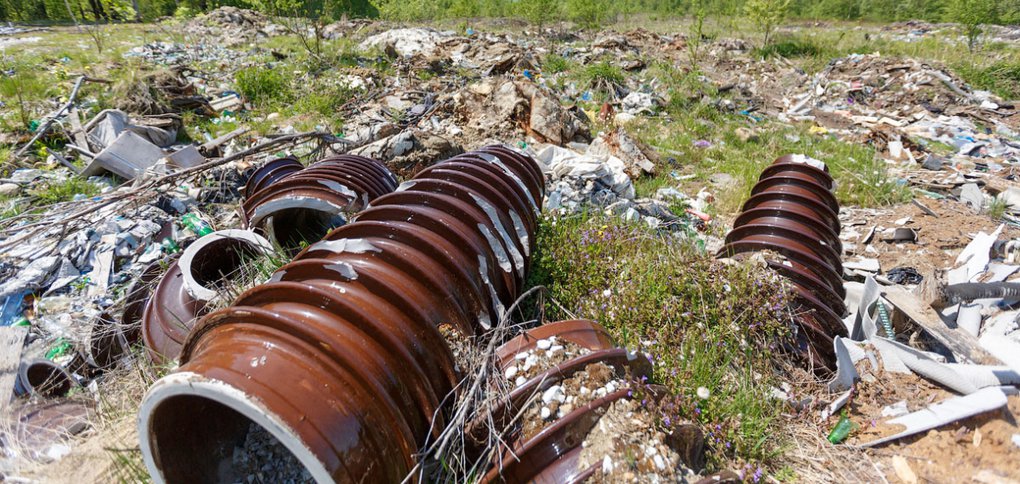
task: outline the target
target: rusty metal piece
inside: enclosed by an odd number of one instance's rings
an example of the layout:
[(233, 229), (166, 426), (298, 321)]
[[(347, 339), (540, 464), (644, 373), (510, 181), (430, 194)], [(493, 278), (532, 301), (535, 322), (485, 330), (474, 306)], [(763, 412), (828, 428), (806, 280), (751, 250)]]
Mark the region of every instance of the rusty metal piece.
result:
[(295, 161), (276, 161), (264, 166), (261, 172), (256, 172), (246, 187), (246, 198), (241, 207), (244, 225), (265, 234), (270, 240), (288, 249), (297, 250), (303, 240), (318, 240), (331, 229), (346, 223), (350, 215), (368, 206), (369, 202), (395, 189), (397, 185), (396, 177), (379, 162), (359, 156), (342, 155), (327, 158), (302, 169), (296, 169)]
[(835, 336), (846, 336), (846, 329), (841, 319), (845, 312), (841, 257), (842, 247), (839, 235), (838, 204), (831, 190), (835, 185), (827, 170), (796, 161), (787, 154), (765, 169), (729, 233), (719, 255), (730, 257), (749, 252), (765, 252), (768, 265), (789, 281), (796, 295), (794, 302), (801, 310), (794, 316), (800, 329), (797, 335), (799, 349), (808, 353), (815, 367), (823, 370), (836, 368), (832, 341)]
[(21, 362), (15, 382), (15, 395), (22, 395), (38, 394), (48, 398), (53, 398), (65, 396), (73, 389), (80, 386), (79, 382), (63, 367), (47, 359), (34, 359)]
[(185, 340), (197, 318), (206, 312), (205, 308), (220, 297), (222, 291), (219, 287), (224, 278), (240, 269), (245, 259), (256, 254), (267, 253), (273, 249), (268, 241), (251, 231), (229, 229), (211, 233), (195, 241), (186, 248), (178, 260), (174, 261), (145, 304), (141, 326), (142, 338), (153, 361), (164, 362), (176, 359)]
[(470, 335), (496, 322), (521, 289), (534, 241), (538, 204), (545, 188), (537, 165), (532, 159), (494, 148), (488, 152), (440, 164), (401, 187), (406, 191), (382, 196), (397, 185), (391, 176), (365, 181), (366, 174), (381, 174), (372, 161), (348, 156), (337, 157), (284, 177), (253, 194), (246, 204), (247, 211), (281, 197), (322, 195), (321, 181), (340, 176), (360, 193), (344, 200), (345, 208), (359, 207), (365, 198), (375, 198), (372, 207), (303, 251), (265, 284), (243, 293), (232, 306), (210, 313), (197, 324), (182, 347), (179, 370), (155, 383), (142, 402), (139, 425), (145, 463), (156, 482), (221, 481), (230, 470), (233, 447), (243, 439), (252, 423), (260, 425), (286, 447), (319, 482), (397, 482), (414, 468), (418, 447), (445, 423), (443, 399), (460, 381), (451, 350), (437, 328), (444, 323)]

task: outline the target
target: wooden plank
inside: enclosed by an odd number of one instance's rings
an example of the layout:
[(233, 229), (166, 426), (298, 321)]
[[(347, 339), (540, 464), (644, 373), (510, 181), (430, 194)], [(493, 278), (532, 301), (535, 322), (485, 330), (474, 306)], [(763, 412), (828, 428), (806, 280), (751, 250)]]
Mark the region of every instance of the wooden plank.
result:
[(72, 130), (71, 133), (74, 139), (75, 144), (80, 147), (85, 149), (89, 149), (91, 148), (87, 141), (87, 138), (82, 126), (77, 109), (72, 107), (69, 113), (70, 122)]
[(15, 383), (26, 336), (29, 328), (22, 326), (2, 326), (0, 330), (0, 414), (5, 411), (13, 396)]
[(202, 153), (207, 153), (212, 150), (249, 131), (249, 128), (245, 127), (240, 127), (232, 131), (215, 139), (201, 145), (199, 149)]
[(922, 302), (920, 298), (912, 294), (899, 286), (887, 286), (882, 288), (882, 296), (935, 339), (954, 353), (968, 362), (996, 365), (1004, 364), (981, 347), (976, 337), (966, 332), (946, 326), (936, 311), (929, 305)]

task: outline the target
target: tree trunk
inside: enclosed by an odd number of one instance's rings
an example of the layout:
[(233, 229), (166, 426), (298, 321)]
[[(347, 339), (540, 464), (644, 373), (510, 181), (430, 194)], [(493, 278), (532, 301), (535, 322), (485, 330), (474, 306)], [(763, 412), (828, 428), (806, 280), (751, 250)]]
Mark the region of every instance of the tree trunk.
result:
[(107, 17), (99, 0), (89, 0), (89, 3), (94, 16), (94, 20), (97, 22), (100, 20), (106, 20)]

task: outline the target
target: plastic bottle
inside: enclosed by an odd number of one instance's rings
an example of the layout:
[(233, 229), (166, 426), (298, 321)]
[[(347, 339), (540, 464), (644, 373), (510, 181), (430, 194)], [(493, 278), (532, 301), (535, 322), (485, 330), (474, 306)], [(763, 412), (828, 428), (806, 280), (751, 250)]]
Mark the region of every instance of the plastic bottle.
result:
[(194, 213), (186, 213), (181, 220), (182, 224), (200, 237), (210, 234), (214, 231), (211, 225)]

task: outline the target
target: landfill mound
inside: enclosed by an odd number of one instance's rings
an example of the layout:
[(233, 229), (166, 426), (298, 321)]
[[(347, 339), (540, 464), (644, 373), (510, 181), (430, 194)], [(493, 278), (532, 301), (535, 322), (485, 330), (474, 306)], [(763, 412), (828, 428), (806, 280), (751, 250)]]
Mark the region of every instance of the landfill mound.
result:
[[(776, 473), (790, 467), (807, 481), (1018, 480), (1020, 386), (1020, 191), (1013, 168), (1020, 162), (1020, 117), (1014, 101), (975, 89), (939, 62), (873, 53), (835, 58), (812, 74), (794, 59), (759, 56), (754, 39), (688, 36), (669, 29), (580, 31), (559, 23), (540, 31), (508, 21), (451, 30), (348, 19), (323, 28), (321, 41), (349, 44), (326, 63), (308, 51), (264, 48), (260, 39), (288, 33), (288, 21), (233, 7), (222, 7), (174, 27), (188, 38), (182, 43), (138, 38), (122, 57), (96, 66), (112, 73), (128, 62), (139, 70), (114, 81), (52, 68), (58, 90), (33, 128), (1, 133), (8, 151), (0, 192), (0, 409), (5, 417), (0, 474), (3, 479), (62, 480), (76, 467), (89, 468), (88, 480), (140, 480), (152, 473), (171, 481), (228, 479), (244, 482), (414, 478), (495, 482), (566, 481), (758, 482), (764, 472), (730, 445), (746, 416), (733, 415), (726, 430), (705, 420), (730, 409), (701, 384), (675, 388), (676, 370), (662, 369), (657, 340), (674, 326), (616, 328), (583, 318), (603, 315), (613, 288), (584, 288), (593, 312), (575, 315), (548, 294), (583, 274), (535, 274), (551, 251), (539, 241), (579, 220), (586, 221), (576, 249), (587, 264), (606, 264), (595, 248), (617, 228), (632, 243), (664, 239), (685, 271), (690, 257), (706, 258), (713, 271), (735, 266), (777, 293), (770, 302), (788, 335), (765, 343), (781, 383), (762, 390), (797, 445), (759, 463)], [(945, 38), (954, 26), (911, 22), (868, 27), (868, 34), (903, 43)], [(878, 207), (848, 204), (864, 185), (886, 196)], [(613, 275), (629, 286), (656, 267), (638, 267)], [(755, 153), (755, 161), (733, 167), (733, 148)], [(846, 160), (847, 146), (866, 147), (867, 160)], [(1018, 29), (998, 26), (989, 36), (1013, 40)], [(544, 311), (554, 306), (572, 319), (549, 321)], [(759, 320), (731, 331), (751, 335)], [(4, 37), (29, 31), (0, 26)], [(700, 293), (695, 309), (716, 296)], [(522, 306), (540, 306), (525, 319)]]

